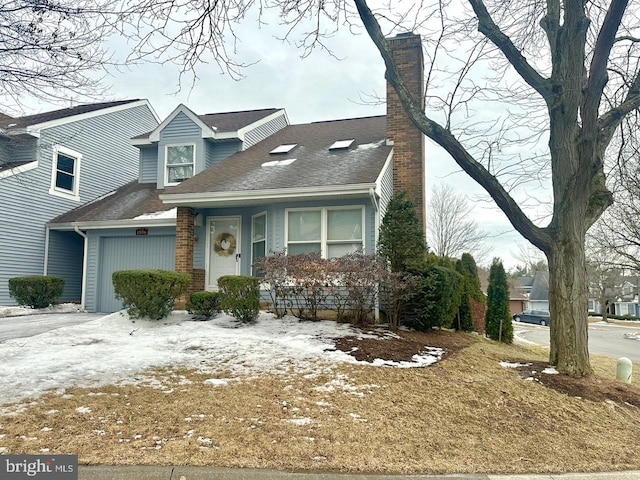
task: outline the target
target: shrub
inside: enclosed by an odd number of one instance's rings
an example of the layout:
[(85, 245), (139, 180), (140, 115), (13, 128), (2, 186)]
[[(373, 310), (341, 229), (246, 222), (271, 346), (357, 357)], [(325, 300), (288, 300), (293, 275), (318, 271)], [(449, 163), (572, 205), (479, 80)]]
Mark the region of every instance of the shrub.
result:
[(218, 279), (218, 285), (222, 294), (221, 299), (221, 306), (224, 311), (238, 320), (242, 322), (247, 323), (255, 321), (259, 314), (259, 307), (260, 293), (259, 289), (260, 279), (256, 277), (230, 276), (223, 276)]
[(421, 281), (420, 277), (404, 272), (394, 272), (385, 269), (381, 276), (380, 283), (380, 290), (379, 294), (381, 303), (385, 311), (389, 325), (392, 330), (396, 330), (399, 328), (401, 319), (410, 299), (412, 298), (416, 289), (421, 285)]
[(129, 270), (114, 272), (112, 276), (116, 297), (122, 301), (131, 318), (146, 318), (157, 320), (167, 317), (172, 310), (175, 299), (187, 291), (191, 280), (189, 275), (171, 271), (157, 270)]
[(351, 322), (355, 325), (364, 326), (369, 324), (373, 318), (376, 301), (378, 297), (379, 283), (386, 269), (385, 264), (381, 262), (374, 256), (356, 252), (337, 259), (331, 262), (331, 268), (333, 280), (329, 282), (334, 292), (334, 296), (342, 311), (349, 310)]
[(379, 229), (378, 253), (388, 261), (393, 272), (405, 271), (408, 262), (420, 259), (428, 250), (424, 238), (424, 232), (421, 228), (414, 204), (407, 198), (405, 192), (400, 192), (391, 198)]
[(19, 305), (28, 306), (35, 308), (45, 308), (56, 302), (62, 296), (64, 288), (65, 282), (63, 278), (48, 276), (28, 276), (24, 277), (16, 277), (9, 279), (9, 294)]
[(408, 324), (419, 330), (425, 330), (436, 327), (443, 328), (451, 328), (462, 296), (463, 276), (451, 269), (438, 265), (429, 259), (425, 260), (410, 266), (409, 271), (420, 278), (419, 285), (408, 303), (407, 311), (403, 318), (404, 323)]
[(509, 289), (506, 274), (502, 262), (499, 258), (494, 258), (493, 262), (490, 269), (490, 275), (487, 296), (486, 329), (486, 333), (489, 338), (507, 343), (513, 343), (513, 327), (509, 307)]
[(203, 317), (208, 319), (217, 315), (220, 310), (220, 292), (204, 292), (198, 292), (192, 293), (186, 307), (188, 312), (199, 317)]
[(261, 278), (263, 282), (269, 285), (268, 291), (271, 299), (273, 311), (279, 319), (283, 317), (287, 314), (288, 309), (292, 307), (291, 294), (291, 279), (288, 275), (289, 263), (290, 257), (286, 256), (286, 251), (280, 251), (278, 252), (271, 252), (271, 256), (263, 257), (255, 261), (253, 266), (262, 273)]

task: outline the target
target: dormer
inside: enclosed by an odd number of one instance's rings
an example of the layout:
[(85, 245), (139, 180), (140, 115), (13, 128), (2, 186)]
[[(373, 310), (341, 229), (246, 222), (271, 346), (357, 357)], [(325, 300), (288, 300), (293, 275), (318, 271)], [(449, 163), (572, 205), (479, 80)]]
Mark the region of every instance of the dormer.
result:
[(174, 186), (214, 165), (233, 154), (246, 149), (288, 125), (288, 120), (284, 109), (268, 109), (198, 115), (181, 103), (154, 131), (132, 138), (132, 144), (140, 149), (139, 183), (156, 183), (159, 189)]

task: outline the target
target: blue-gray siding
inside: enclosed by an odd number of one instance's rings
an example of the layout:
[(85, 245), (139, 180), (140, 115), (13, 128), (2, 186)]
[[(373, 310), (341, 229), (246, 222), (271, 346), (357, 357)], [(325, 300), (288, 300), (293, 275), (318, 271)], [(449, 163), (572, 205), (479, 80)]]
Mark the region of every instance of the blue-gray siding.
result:
[(194, 172), (201, 172), (204, 168), (204, 142), (202, 138), (202, 129), (185, 114), (180, 112), (161, 130), (158, 146), (157, 178), (158, 188), (165, 188), (165, 174), (164, 170), (167, 145), (182, 144), (195, 144), (195, 159)]
[(259, 142), (272, 135), (281, 129), (287, 126), (286, 117), (283, 112), (282, 114), (259, 126), (245, 133), (244, 138), (244, 144), (243, 149), (247, 149)]
[(173, 270), (175, 262), (175, 229), (168, 227), (161, 228), (149, 228), (149, 236), (135, 236), (135, 229), (115, 229), (99, 231), (87, 231), (89, 240), (88, 253), (86, 304), (87, 311), (113, 312), (122, 308), (122, 304), (115, 299), (111, 278), (113, 271), (135, 269), (158, 269)]
[(84, 238), (74, 232), (68, 231), (50, 231), (49, 242), (49, 248), (47, 272), (48, 275), (62, 277), (65, 281), (65, 286), (64, 293), (60, 300), (66, 302), (81, 302), (82, 274), (84, 242)]
[(158, 165), (157, 167), (158, 159), (158, 149), (157, 144), (153, 146), (140, 148), (139, 182), (140, 183), (157, 183)]
[[(157, 126), (156, 119), (147, 106), (141, 106), (117, 111), (42, 130), (35, 155), (38, 161), (38, 167), (29, 171), (0, 179), (0, 271), (0, 305), (14, 305), (8, 294), (8, 279), (15, 276), (40, 275), (44, 272), (45, 224), (57, 216), (67, 211), (108, 192), (137, 177), (138, 169), (138, 151), (130, 143), (130, 138)], [(53, 148), (57, 144), (82, 154), (79, 179), (79, 201), (62, 198), (48, 194), (51, 184)]]
[(210, 167), (216, 164), (234, 154), (242, 150), (242, 142), (238, 140), (234, 141), (216, 142), (209, 141), (205, 142), (206, 157), (205, 160), (205, 169)]
[(383, 218), (388, 206), (388, 204), (393, 194), (393, 163), (391, 162), (386, 170), (383, 174), (380, 183), (380, 198), (379, 202), (380, 214), (380, 221)]

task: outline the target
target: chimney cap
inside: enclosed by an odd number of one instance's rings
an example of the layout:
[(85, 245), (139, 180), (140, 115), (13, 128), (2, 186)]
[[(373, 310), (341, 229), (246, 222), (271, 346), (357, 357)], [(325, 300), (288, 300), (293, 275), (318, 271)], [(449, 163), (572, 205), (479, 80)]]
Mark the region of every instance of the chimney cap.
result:
[(405, 32), (402, 32), (397, 34), (394, 38), (405, 38), (415, 36), (417, 36), (418, 35), (413, 32), (409, 31)]

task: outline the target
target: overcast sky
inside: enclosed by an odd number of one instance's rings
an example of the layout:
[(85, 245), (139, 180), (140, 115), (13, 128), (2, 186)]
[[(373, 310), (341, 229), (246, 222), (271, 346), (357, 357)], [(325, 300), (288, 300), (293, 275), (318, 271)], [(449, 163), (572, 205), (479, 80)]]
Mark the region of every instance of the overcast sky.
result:
[[(385, 114), (385, 106), (374, 98), (385, 98), (384, 63), (369, 37), (364, 34), (356, 35), (344, 28), (328, 42), (337, 59), (323, 51), (316, 51), (308, 58), (301, 58), (301, 50), (290, 44), (277, 39), (274, 34), (283, 30), (272, 27), (256, 28), (256, 23), (245, 23), (238, 31), (238, 58), (248, 63), (258, 62), (242, 71), (246, 77), (238, 81), (220, 73), (220, 69), (214, 64), (202, 65), (197, 70), (198, 77), (192, 87), (190, 79), (185, 79), (182, 86), (178, 86), (179, 69), (172, 65), (141, 64), (119, 69), (104, 80), (112, 88), (104, 93), (108, 99), (147, 98), (161, 119), (165, 118), (179, 103), (183, 103), (198, 114), (277, 107), (286, 109), (291, 124)], [(474, 205), (474, 218), (492, 235), (490, 242), (494, 248), (486, 262), (490, 262), (492, 256), (501, 256), (507, 269), (518, 263), (512, 256), (518, 252), (517, 243), (526, 243), (522, 237), (514, 231), (504, 215), (489, 201), (478, 201), (481, 196), (487, 198), (482, 189), (460, 171), (449, 156), (427, 139), (427, 183), (428, 193), (436, 183), (450, 183), (455, 191), (465, 195)], [(126, 44), (115, 41), (116, 48), (126, 52)], [(51, 106), (35, 105), (36, 110), (47, 109)]]

